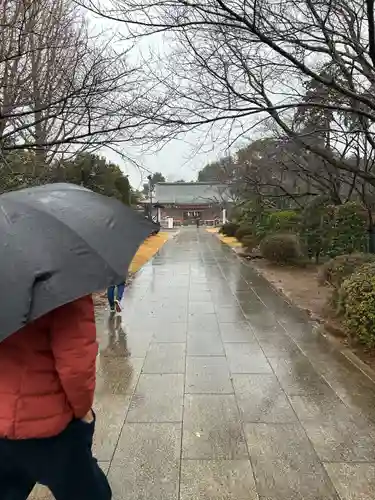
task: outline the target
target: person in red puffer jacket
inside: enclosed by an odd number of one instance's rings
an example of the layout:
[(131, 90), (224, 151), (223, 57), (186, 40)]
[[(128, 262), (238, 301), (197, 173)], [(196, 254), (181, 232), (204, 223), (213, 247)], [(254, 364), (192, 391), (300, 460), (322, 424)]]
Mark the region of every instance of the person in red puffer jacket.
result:
[(96, 358), (98, 352), (93, 302), (90, 295), (63, 306), (29, 324), (0, 343), (0, 496), (2, 500), (26, 500), (36, 482), (46, 485), (58, 500), (109, 500), (112, 495), (108, 482), (93, 456), (91, 451), (95, 422), (95, 416), (92, 410), (95, 386)]

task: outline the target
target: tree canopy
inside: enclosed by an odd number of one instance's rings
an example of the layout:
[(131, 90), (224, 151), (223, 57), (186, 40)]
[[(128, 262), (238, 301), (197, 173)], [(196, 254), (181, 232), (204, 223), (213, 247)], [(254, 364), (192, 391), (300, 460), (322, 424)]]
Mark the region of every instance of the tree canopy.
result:
[(137, 201), (132, 190), (127, 176), (123, 174), (119, 166), (110, 162), (98, 155), (87, 153), (82, 153), (69, 160), (55, 161), (47, 165), (42, 162), (38, 154), (34, 152), (17, 150), (11, 152), (0, 161), (0, 171), (2, 175), (0, 179), (0, 192), (5, 192), (11, 190), (48, 183), (59, 182), (67, 182), (81, 185), (101, 194), (116, 198), (129, 205)]
[(164, 176), (161, 172), (156, 172), (151, 175), (151, 179), (150, 182), (143, 184), (143, 194), (147, 196), (149, 194), (149, 190), (150, 184), (151, 183), (152, 188), (156, 183), (162, 182), (166, 182), (166, 180)]

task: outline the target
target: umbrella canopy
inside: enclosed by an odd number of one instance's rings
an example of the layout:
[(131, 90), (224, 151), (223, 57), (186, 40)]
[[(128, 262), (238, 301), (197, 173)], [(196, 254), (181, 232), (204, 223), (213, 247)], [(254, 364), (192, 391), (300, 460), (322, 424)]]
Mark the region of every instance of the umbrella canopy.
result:
[(8, 193), (0, 195), (0, 341), (29, 322), (64, 304), (86, 295), (123, 281), (131, 261), (139, 246), (155, 229), (155, 225), (117, 200), (100, 195), (79, 186), (67, 184), (52, 184)]

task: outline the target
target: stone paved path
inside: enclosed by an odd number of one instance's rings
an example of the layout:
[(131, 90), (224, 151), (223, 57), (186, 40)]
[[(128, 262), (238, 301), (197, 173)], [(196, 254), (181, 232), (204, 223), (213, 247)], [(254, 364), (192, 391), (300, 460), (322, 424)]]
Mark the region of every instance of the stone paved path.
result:
[(203, 230), (186, 229), (174, 240), (169, 242), (153, 262), (146, 266), (127, 293), (121, 327), (120, 318), (109, 324), (107, 313), (99, 314), (98, 321), (101, 347), (98, 361), (96, 454), (109, 476), (116, 500), (371, 500), (375, 497), (375, 384), (316, 333), (303, 315), (290, 307), (245, 263), (240, 262), (232, 251)]

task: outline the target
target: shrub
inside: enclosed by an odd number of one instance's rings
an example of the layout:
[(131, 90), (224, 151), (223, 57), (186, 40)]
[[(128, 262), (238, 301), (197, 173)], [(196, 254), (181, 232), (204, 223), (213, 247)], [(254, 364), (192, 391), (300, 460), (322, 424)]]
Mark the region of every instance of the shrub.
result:
[(369, 347), (375, 347), (375, 263), (371, 264), (366, 264), (362, 266), (347, 279), (343, 283), (341, 287), (339, 296), (340, 310), (343, 315), (344, 324), (346, 327), (350, 336)]
[(366, 217), (363, 208), (355, 202), (349, 202), (342, 205), (333, 206), (328, 197), (323, 196), (319, 196), (304, 209), (302, 217), (300, 234), (303, 243), (306, 247), (309, 258), (314, 257), (317, 263), (321, 256), (327, 256), (334, 257), (355, 252), (362, 252), (366, 250), (367, 244)]
[(375, 254), (357, 253), (341, 255), (331, 259), (322, 266), (318, 277), (320, 284), (328, 283), (338, 290), (345, 279), (349, 278), (351, 274), (364, 264), (368, 263), (375, 262)]
[(247, 235), (243, 237), (241, 242), (243, 247), (249, 252), (250, 252), (255, 248), (258, 246), (259, 242), (258, 238), (254, 235)]
[(237, 223), (231, 222), (227, 222), (221, 227), (220, 232), (226, 236), (231, 237), (235, 237), (235, 234), (239, 226)]
[(269, 214), (265, 212), (261, 213), (255, 222), (254, 231), (259, 240), (261, 240), (271, 232), (270, 222), (269, 218)]
[(282, 211), (278, 211), (268, 214), (269, 227), (270, 231), (281, 232), (292, 232), (296, 233), (299, 231), (300, 215), (296, 211), (290, 210), (286, 210)]
[(238, 218), (241, 224), (246, 223), (249, 225), (253, 225), (263, 212), (264, 212), (265, 208), (264, 203), (265, 201), (263, 197), (252, 197), (252, 199), (246, 201), (241, 203), (238, 207), (240, 214)]
[(235, 234), (235, 236), (240, 242), (246, 236), (254, 234), (253, 233), (253, 229), (251, 225), (245, 223), (240, 225)]
[(327, 196), (317, 196), (306, 206), (302, 213), (300, 229), (300, 234), (302, 243), (306, 249), (307, 254), (310, 258), (314, 258), (316, 262), (319, 262), (320, 257), (327, 254), (330, 245), (334, 214), (331, 199)]
[(296, 263), (302, 256), (302, 254), (299, 239), (296, 235), (278, 233), (276, 234), (266, 236), (260, 243), (260, 250), (263, 257), (273, 263)]
[(296, 211), (290, 210), (285, 210), (283, 211), (265, 212), (260, 213), (254, 223), (253, 227), (253, 231), (260, 240), (269, 234), (272, 234), (276, 232), (285, 233), (298, 233), (299, 229), (300, 215)]
[(334, 221), (329, 248), (327, 253), (332, 257), (349, 253), (366, 251), (368, 238), (366, 229), (367, 223), (365, 212), (359, 203), (349, 202), (334, 208)]

